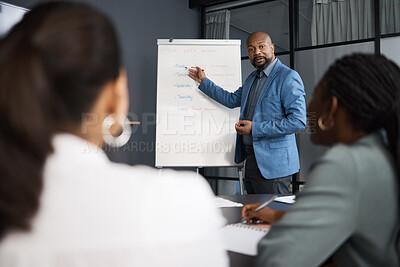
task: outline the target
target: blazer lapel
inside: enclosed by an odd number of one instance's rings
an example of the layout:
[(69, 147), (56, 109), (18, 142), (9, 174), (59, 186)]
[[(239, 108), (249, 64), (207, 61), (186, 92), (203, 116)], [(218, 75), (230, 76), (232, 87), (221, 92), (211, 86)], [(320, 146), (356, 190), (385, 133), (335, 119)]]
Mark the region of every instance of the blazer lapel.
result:
[(256, 110), (260, 101), (268, 91), (272, 82), (276, 76), (276, 75), (281, 67), (282, 64), (278, 58), (276, 64), (274, 67), (272, 71), (268, 77), (266, 82), (263, 88), (259, 98), (257, 101)]

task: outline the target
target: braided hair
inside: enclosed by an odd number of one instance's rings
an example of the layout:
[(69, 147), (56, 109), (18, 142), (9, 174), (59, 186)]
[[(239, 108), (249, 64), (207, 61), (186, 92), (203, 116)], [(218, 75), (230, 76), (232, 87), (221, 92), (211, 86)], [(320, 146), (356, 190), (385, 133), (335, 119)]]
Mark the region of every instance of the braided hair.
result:
[[(341, 104), (349, 111), (351, 121), (354, 126), (367, 133), (371, 133), (380, 129), (385, 129), (388, 141), (388, 148), (395, 160), (398, 178), (400, 175), (400, 73), (400, 68), (392, 61), (381, 55), (354, 54), (345, 57), (335, 62), (326, 73), (324, 77), (325, 86), (327, 94), (336, 96)], [(400, 233), (398, 233), (396, 239), (398, 252), (400, 249)], [(400, 181), (398, 184), (400, 193)], [(400, 262), (400, 253), (398, 256)]]
[(380, 129), (385, 129), (388, 139), (388, 147), (395, 159), (398, 174), (400, 174), (400, 134), (399, 130), (400, 124), (400, 68), (393, 62), (381, 55), (354, 54), (354, 55), (344, 57), (331, 66), (325, 75), (324, 79), (326, 88), (328, 93), (337, 97), (339, 101), (349, 112), (351, 121), (355, 127), (368, 133), (371, 133)]

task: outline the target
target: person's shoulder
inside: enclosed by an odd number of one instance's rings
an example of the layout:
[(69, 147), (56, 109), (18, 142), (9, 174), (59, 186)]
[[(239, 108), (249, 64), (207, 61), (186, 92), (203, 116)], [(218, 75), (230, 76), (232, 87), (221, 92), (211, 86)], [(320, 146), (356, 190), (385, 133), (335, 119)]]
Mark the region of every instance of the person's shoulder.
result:
[[(157, 198), (164, 208), (164, 212), (168, 212), (168, 218), (182, 218), (182, 213), (189, 217), (191, 221), (203, 222), (203, 227), (210, 229), (209, 227), (222, 226), (225, 222), (215, 204), (214, 195), (208, 183), (204, 177), (192, 171), (187, 171), (168, 169), (163, 169), (159, 170), (146, 166), (119, 166), (120, 171), (119, 174), (129, 181), (125, 182), (131, 185), (131, 193), (138, 190), (142, 191), (137, 195), (140, 195), (141, 201), (149, 203), (154, 202), (154, 198)], [(204, 222), (206, 217), (209, 222)], [(135, 196), (137, 199), (139, 196)]]
[(375, 154), (374, 150), (376, 149), (375, 145), (370, 143), (370, 140), (366, 142), (365, 137), (351, 144), (338, 143), (334, 145), (321, 157), (320, 161), (327, 161), (344, 166), (354, 166), (359, 160), (360, 162), (359, 158), (362, 154), (365, 157), (371, 157)]
[(187, 171), (179, 171), (171, 169), (155, 169), (155, 168), (143, 165), (130, 166), (125, 164), (117, 163), (112, 163), (112, 172), (114, 173), (114, 177), (129, 181), (129, 182), (138, 183), (144, 186), (148, 186), (155, 190), (175, 192), (175, 193), (192, 192), (196, 194), (201, 194), (207, 196), (211, 196), (212, 194), (209, 186), (205, 179), (201, 176), (196, 174), (195, 172)]
[(178, 194), (186, 198), (196, 202), (200, 205), (202, 203), (207, 206), (213, 206), (212, 200), (214, 195), (209, 184), (204, 177), (193, 172), (188, 171), (184, 171), (166, 170), (163, 177), (165, 183), (165, 187), (168, 187), (172, 189)]
[(337, 144), (332, 147), (325, 156), (326, 158), (340, 162), (346, 162), (350, 160), (357, 163), (364, 163), (370, 161), (370, 160), (375, 161), (378, 159), (384, 161), (390, 161), (391, 156), (386, 146), (385, 145), (381, 135), (377, 132), (378, 133), (373, 133), (363, 137), (351, 144)]
[(154, 197), (161, 200), (163, 206), (178, 206), (192, 216), (197, 216), (195, 210), (203, 215), (209, 213), (215, 215), (213, 199), (214, 195), (207, 181), (202, 176), (190, 171), (181, 171), (163, 168), (164, 169), (156, 169), (152, 167), (141, 165), (131, 166), (119, 163), (113, 163), (104, 171), (110, 173), (104, 183), (128, 198), (137, 201), (141, 201), (150, 203), (154, 201)]
[(395, 172), (395, 165), (394, 158), (392, 154), (389, 150), (384, 140), (384, 133), (379, 131), (363, 137), (349, 147), (349, 151), (360, 170), (363, 170), (363, 176), (367, 176), (371, 179), (375, 179), (375, 177), (370, 177), (372, 173), (376, 172), (378, 170), (382, 175), (386, 175), (388, 177), (392, 176), (396, 176)]
[(340, 143), (335, 145), (331, 148), (319, 159), (315, 163), (312, 168), (312, 172), (316, 169), (322, 172), (331, 173), (337, 181), (344, 178), (349, 183), (351, 177), (355, 177), (354, 181), (358, 180), (358, 176), (362, 177), (364, 181), (376, 171), (376, 169), (385, 170), (390, 173), (393, 168), (393, 160), (389, 152), (385, 146), (379, 134), (375, 133), (364, 137), (351, 144), (344, 144)]
[(290, 68), (284, 64), (278, 59), (277, 58), (277, 62), (275, 67), (277, 72), (278, 76), (280, 76), (285, 79), (288, 78), (300, 78), (300, 76), (297, 71), (294, 70)]
[(337, 164), (344, 164), (351, 163), (352, 160), (353, 162), (353, 156), (354, 150), (355, 149), (350, 146), (341, 143), (333, 145), (321, 158), (320, 161), (325, 161), (334, 162)]
[(346, 185), (346, 187), (357, 187), (356, 170), (356, 162), (355, 164), (352, 148), (347, 145), (341, 144), (336, 144), (329, 149), (325, 154), (316, 160), (311, 167), (309, 176), (307, 179), (307, 187), (314, 186), (312, 187), (328, 186), (332, 186), (337, 187), (341, 185)]

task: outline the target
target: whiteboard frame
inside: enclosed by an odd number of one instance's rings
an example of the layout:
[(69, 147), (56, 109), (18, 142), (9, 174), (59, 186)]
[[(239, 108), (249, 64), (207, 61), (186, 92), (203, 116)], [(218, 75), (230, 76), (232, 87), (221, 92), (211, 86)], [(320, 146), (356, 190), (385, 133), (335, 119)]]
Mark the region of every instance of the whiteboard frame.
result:
[[(171, 38), (169, 39), (157, 39), (157, 46), (164, 45), (203, 45), (226, 46), (239, 46), (240, 50), (241, 40), (236, 40), (214, 39), (175, 39)], [(157, 165), (157, 159), (155, 160), (155, 167), (160, 169), (164, 168), (168, 168), (185, 167), (183, 168), (192, 167), (198, 168), (211, 167), (215, 168), (224, 167), (236, 167), (240, 171), (244, 166), (243, 162), (238, 164), (234, 163), (233, 165), (214, 165), (210, 166), (204, 165), (185, 166), (177, 165), (169, 165), (165, 166), (161, 165)], [(158, 76), (157, 74), (157, 91), (158, 89)], [(156, 103), (156, 110), (158, 110), (158, 103)], [(157, 158), (157, 150), (155, 153), (156, 158)], [(233, 148), (236, 150), (236, 147)], [(236, 144), (233, 145), (236, 146)]]
[(179, 45), (195, 45), (193, 44), (202, 45), (214, 45), (219, 46), (217, 45), (226, 46), (240, 46), (241, 44), (241, 40), (229, 40), (201, 39), (174, 39), (170, 38), (172, 39), (158, 39), (157, 41), (157, 45), (172, 45), (170, 44)]

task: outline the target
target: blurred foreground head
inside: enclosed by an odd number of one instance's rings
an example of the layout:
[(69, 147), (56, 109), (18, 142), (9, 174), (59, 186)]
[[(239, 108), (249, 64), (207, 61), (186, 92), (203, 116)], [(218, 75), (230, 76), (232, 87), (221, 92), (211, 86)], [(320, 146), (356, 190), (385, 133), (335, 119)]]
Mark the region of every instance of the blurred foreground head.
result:
[(383, 56), (360, 54), (355, 54), (338, 59), (328, 70), (316, 87), (313, 98), (308, 108), (309, 120), (314, 119), (311, 139), (315, 144), (332, 145), (336, 143), (352, 143), (363, 136), (384, 129), (387, 137), (387, 145), (395, 160), (398, 173), (400, 175), (400, 69), (395, 63)]
[(383, 56), (360, 54), (353, 55), (344, 57), (338, 60), (330, 67), (316, 87), (313, 98), (308, 109), (309, 114), (315, 121), (314, 133), (311, 137), (312, 141), (319, 144), (331, 145), (337, 142), (347, 143), (345, 137), (352, 134), (365, 135), (385, 128), (390, 143), (392, 152), (399, 150), (400, 102), (400, 70), (397, 65)]
[(81, 125), (82, 114), (91, 111), (105, 84), (118, 78), (120, 73), (121, 63), (119, 46), (115, 32), (108, 18), (98, 11), (84, 4), (60, 2), (54, 2), (37, 5), (0, 41), (0, 159), (0, 235), (10, 228), (29, 229), (29, 220), (39, 208), (39, 199), (42, 188), (42, 169), (47, 156), (52, 151), (51, 136), (57, 131)]

